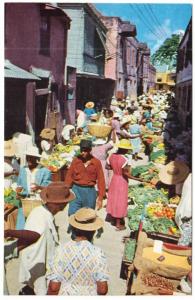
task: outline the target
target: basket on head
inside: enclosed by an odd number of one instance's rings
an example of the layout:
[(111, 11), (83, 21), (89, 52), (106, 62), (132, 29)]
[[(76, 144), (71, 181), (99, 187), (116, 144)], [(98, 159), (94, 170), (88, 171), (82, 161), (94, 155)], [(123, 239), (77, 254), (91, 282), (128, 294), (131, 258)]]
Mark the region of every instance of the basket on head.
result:
[(38, 206), (42, 205), (43, 201), (42, 203), (42, 200), (33, 200), (23, 199), (21, 200), (22, 204), (22, 207), (25, 218), (27, 218), (30, 213), (32, 210), (34, 208)]
[(107, 137), (110, 133), (112, 129), (112, 127), (107, 125), (97, 124), (88, 124), (88, 128), (89, 132), (92, 136), (95, 136), (99, 138), (103, 138)]

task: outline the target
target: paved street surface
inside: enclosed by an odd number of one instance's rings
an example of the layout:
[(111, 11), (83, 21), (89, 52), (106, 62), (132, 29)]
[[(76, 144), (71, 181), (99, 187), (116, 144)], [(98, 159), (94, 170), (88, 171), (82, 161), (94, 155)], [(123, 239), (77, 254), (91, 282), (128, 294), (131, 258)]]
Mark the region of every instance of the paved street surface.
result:
[[(104, 231), (102, 235), (99, 239), (95, 239), (94, 244), (102, 248), (104, 251), (108, 260), (109, 269), (110, 273), (110, 278), (108, 295), (113, 295), (117, 296), (126, 294), (126, 280), (120, 279), (120, 274), (121, 264), (124, 248), (124, 244), (122, 241), (124, 236), (129, 236), (130, 232), (126, 218), (126, 230), (118, 232), (111, 224), (105, 221)], [(18, 283), (18, 279), (19, 259), (13, 259), (7, 263), (6, 270), (7, 268), (7, 276), (8, 288), (11, 295), (17, 295), (19, 290), (23, 286)], [(61, 212), (56, 215), (56, 225), (59, 226), (59, 236), (61, 241), (64, 242), (70, 240), (70, 235), (66, 232), (68, 225), (67, 207), (65, 211)], [(142, 154), (140, 155), (143, 156), (143, 160), (139, 160), (136, 162), (133, 161), (132, 166), (141, 165), (147, 163), (147, 157)], [(106, 215), (106, 211), (104, 206), (98, 213), (99, 216), (105, 219)], [(135, 180), (129, 180), (129, 184), (135, 184)], [(106, 199), (104, 203), (105, 207), (106, 202)]]

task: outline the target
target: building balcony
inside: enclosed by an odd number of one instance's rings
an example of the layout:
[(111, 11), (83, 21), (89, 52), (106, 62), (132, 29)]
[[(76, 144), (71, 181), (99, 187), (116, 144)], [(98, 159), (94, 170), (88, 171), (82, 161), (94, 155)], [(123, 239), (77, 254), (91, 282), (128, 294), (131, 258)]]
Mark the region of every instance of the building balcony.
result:
[(123, 21), (120, 27), (119, 32), (119, 33), (121, 36), (128, 37), (135, 37), (136, 35), (136, 26), (127, 21), (124, 22)]

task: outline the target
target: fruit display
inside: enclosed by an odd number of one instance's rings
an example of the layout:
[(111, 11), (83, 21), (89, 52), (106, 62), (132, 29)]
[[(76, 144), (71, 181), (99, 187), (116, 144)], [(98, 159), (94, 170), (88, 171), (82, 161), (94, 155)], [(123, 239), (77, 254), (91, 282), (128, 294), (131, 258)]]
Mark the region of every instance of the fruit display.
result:
[(15, 207), (19, 207), (21, 206), (21, 202), (18, 198), (17, 200), (16, 197), (17, 193), (11, 188), (5, 188), (4, 191), (4, 203), (7, 204), (8, 204), (8, 205), (4, 207), (9, 208), (9, 205), (17, 206)]
[(181, 199), (181, 197), (177, 195), (178, 196), (175, 196), (169, 199), (169, 203), (172, 204), (178, 205)]
[(165, 217), (169, 219), (173, 219), (175, 216), (175, 209), (167, 206), (164, 206), (160, 204), (152, 203), (153, 204), (149, 204), (146, 209), (146, 212), (149, 217)]
[(156, 163), (163, 164), (165, 164), (167, 159), (167, 156), (165, 154), (165, 150), (163, 149), (153, 152), (151, 152), (150, 156), (150, 160)]
[(142, 274), (141, 279), (146, 286), (157, 287), (168, 290), (173, 291), (174, 289), (174, 287), (171, 281), (163, 277), (153, 273), (147, 273), (149, 274), (144, 273), (146, 274)]

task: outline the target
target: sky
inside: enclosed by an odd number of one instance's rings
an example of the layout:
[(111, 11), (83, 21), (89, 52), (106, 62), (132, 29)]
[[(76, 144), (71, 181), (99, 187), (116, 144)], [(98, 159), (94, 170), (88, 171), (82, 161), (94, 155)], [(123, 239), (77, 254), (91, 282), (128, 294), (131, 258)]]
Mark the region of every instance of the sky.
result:
[(97, 9), (105, 16), (116, 16), (120, 17), (123, 21), (129, 21), (135, 25), (137, 30), (137, 34), (136, 38), (141, 42), (147, 43), (150, 49), (152, 54), (162, 45), (164, 41), (167, 37), (171, 37), (172, 34), (181, 32), (184, 33), (192, 14), (192, 4), (185, 4), (183, 3), (179, 4), (173, 3), (171, 4), (163, 3), (162, 4), (156, 3), (108, 3), (94, 3)]

